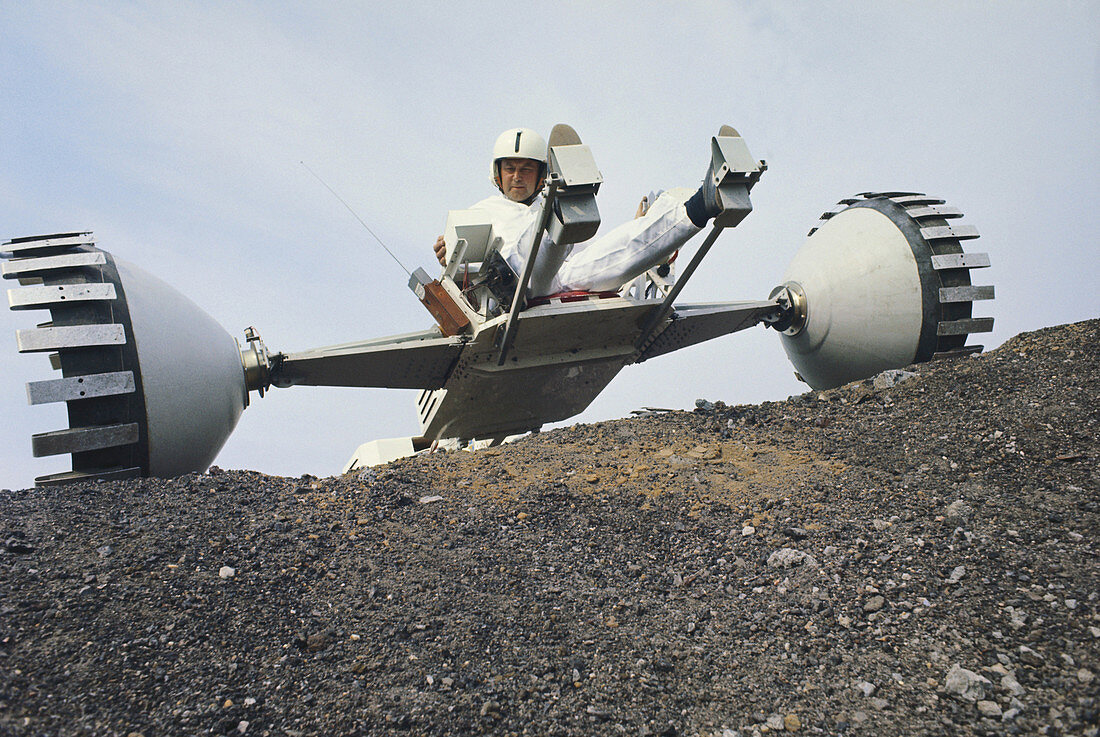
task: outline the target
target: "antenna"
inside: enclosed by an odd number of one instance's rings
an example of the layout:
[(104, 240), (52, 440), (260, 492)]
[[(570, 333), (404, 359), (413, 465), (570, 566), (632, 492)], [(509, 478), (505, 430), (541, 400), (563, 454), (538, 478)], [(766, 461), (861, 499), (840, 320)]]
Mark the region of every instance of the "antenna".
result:
[(340, 195), (330, 186), (311, 168), (303, 161), (299, 162), (344, 206), (391, 257), (407, 275), (412, 276), (412, 274), (396, 256), (381, 240), (374, 232)]

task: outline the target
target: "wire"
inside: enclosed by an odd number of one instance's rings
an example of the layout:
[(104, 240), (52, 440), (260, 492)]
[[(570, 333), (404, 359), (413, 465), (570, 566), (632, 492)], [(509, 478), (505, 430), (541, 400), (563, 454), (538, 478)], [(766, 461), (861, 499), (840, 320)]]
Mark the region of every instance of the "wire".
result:
[(411, 273), (389, 248), (380, 239), (363, 220), (340, 195), (303, 161), (299, 162), (344, 206), (391, 257), (407, 275), (411, 276)]

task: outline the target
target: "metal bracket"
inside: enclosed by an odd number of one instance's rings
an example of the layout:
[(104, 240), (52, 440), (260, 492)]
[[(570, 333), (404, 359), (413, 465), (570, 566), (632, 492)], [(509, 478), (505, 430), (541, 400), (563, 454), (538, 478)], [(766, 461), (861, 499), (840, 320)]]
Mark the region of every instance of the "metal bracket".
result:
[(799, 334), (805, 326), (808, 314), (806, 296), (800, 284), (792, 281), (774, 288), (770, 294), (769, 299), (775, 300), (781, 310), (774, 320), (764, 319), (767, 326), (787, 335), (792, 336)]
[(463, 238), (458, 238), (449, 260), (443, 271), (443, 276), (453, 279), (459, 267), (466, 259), (466, 254), (468, 246), (468, 241)]
[(250, 326), (244, 330), (246, 345), (241, 351), (241, 357), (246, 389), (245, 394), (245, 406), (248, 406), (248, 393), (255, 389), (261, 398), (265, 395), (265, 390), (271, 386), (270, 374), (271, 368), (271, 359), (267, 347), (254, 327)]
[(722, 205), (722, 212), (716, 217), (713, 224), (724, 227), (735, 227), (753, 210), (748, 193), (767, 168), (766, 164), (753, 158), (743, 138), (736, 136), (720, 135), (712, 138), (712, 164), (708, 173), (717, 189), (719, 199)]
[(551, 241), (560, 246), (582, 242), (592, 237), (599, 228), (600, 218), (595, 197), (603, 180), (588, 146), (581, 144), (553, 145), (549, 150), (548, 169), (559, 182), (559, 189), (553, 215), (548, 224), (548, 232)]

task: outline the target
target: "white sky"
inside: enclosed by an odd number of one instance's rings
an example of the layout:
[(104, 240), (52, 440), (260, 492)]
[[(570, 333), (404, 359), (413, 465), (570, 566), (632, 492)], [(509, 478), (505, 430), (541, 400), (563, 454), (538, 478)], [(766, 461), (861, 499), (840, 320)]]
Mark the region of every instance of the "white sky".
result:
[[(989, 251), (994, 268), (975, 273), (975, 282), (996, 284), (997, 301), (979, 305), (974, 314), (996, 316), (994, 334), (970, 338), (992, 348), (1018, 332), (1098, 316), (1098, 132), (1100, 4), (1092, 2), (676, 2), (672, 3), (391, 3), (162, 3), (50, 2), (0, 3), (0, 239), (90, 228), (101, 247), (171, 283), (237, 336), (254, 324), (272, 350), (290, 351), (422, 329), (432, 320), (406, 288), (407, 277), (300, 164), (304, 160), (346, 199), (410, 268), (432, 265), (430, 246), (450, 210), (490, 195), (487, 157), (498, 132), (520, 124), (547, 133), (556, 121), (570, 122), (592, 148), (605, 180), (598, 199), (606, 228), (632, 216), (637, 198), (652, 189), (697, 184), (709, 159), (709, 138), (722, 123), (733, 123), (770, 168), (753, 192), (754, 212), (739, 228), (723, 235), (681, 301), (765, 299), (819, 214), (843, 197), (866, 190), (900, 189), (933, 193), (963, 210), (983, 235), (969, 250)], [(216, 464), (286, 475), (337, 473), (359, 442), (417, 433), (413, 391), (292, 388), (253, 401)], [(698, 396), (739, 405), (802, 393), (774, 333), (758, 328), (624, 370), (580, 420), (618, 418), (643, 405), (688, 408)], [(2, 312), (0, 332), (0, 487), (29, 487), (35, 476), (68, 469), (68, 457), (32, 459), (29, 435), (67, 427), (63, 406), (27, 407), (23, 383), (52, 376), (44, 355), (16, 353), (14, 332), (46, 319), (46, 312)]]

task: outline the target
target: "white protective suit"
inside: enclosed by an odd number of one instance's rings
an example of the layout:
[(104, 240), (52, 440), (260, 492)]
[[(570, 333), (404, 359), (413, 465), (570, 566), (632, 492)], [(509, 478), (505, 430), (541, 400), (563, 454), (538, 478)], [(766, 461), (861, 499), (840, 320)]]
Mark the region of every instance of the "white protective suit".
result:
[[(528, 297), (545, 296), (568, 290), (615, 291), (634, 278), (665, 261), (692, 236), (701, 230), (688, 217), (683, 203), (695, 192), (685, 187), (664, 192), (652, 203), (646, 214), (582, 243), (561, 247), (551, 242), (544, 233), (528, 290)], [(529, 205), (512, 201), (500, 194), (475, 203), (470, 209), (487, 211), (493, 226), (494, 234), (503, 238), (500, 254), (516, 273), (522, 275), (538, 224), (544, 197), (540, 195)]]

